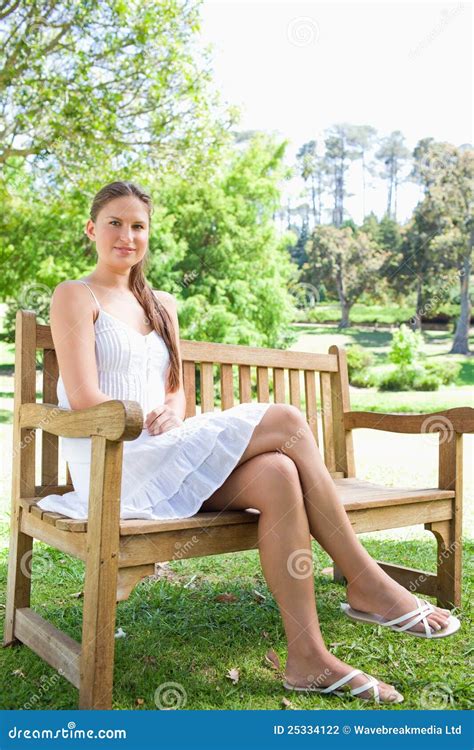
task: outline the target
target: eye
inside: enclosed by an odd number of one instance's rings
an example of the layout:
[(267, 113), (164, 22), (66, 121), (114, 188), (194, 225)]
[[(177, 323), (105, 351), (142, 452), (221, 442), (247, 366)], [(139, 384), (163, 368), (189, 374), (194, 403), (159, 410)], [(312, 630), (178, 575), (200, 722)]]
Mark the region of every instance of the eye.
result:
[(119, 224), (119, 221), (117, 220), (112, 220), (110, 223), (110, 224), (115, 225), (115, 224)]
[(140, 224), (135, 224), (134, 227), (137, 228), (144, 229), (144, 226)]

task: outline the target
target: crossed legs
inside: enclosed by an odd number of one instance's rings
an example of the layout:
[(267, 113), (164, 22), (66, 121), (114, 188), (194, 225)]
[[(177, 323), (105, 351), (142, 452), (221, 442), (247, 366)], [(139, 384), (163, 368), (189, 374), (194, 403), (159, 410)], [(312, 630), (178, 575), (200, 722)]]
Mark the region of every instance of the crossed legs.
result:
[[(363, 548), (353, 530), (331, 477), (324, 464), (313, 436), (302, 414), (294, 407), (283, 404), (273, 404), (256, 427), (249, 443), (237, 466), (228, 478), (203, 505), (201, 511), (211, 510), (255, 508), (259, 510), (258, 536), (259, 552), (264, 575), (280, 609), (288, 642), (287, 679), (294, 684), (305, 685), (317, 679), (319, 686), (327, 686), (352, 669), (327, 651), (320, 631), (315, 599), (311, 549), (311, 535), (319, 542), (341, 569), (348, 582), (348, 601), (354, 608), (377, 613), (392, 618), (414, 609), (416, 604), (413, 596), (385, 573)], [(449, 611), (437, 608), (427, 619), (434, 628), (445, 627)], [(380, 682), (381, 700), (390, 700), (393, 687)], [(362, 684), (367, 680), (359, 674), (351, 680), (352, 688)], [(371, 697), (369, 691), (361, 697)]]

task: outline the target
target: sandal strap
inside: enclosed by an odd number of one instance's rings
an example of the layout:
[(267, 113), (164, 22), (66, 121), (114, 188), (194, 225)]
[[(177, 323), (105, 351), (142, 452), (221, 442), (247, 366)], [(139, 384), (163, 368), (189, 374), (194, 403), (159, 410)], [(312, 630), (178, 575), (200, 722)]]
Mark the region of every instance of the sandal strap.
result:
[(370, 675), (365, 675), (369, 678), (368, 682), (361, 686), (355, 688), (351, 691), (351, 695), (355, 696), (369, 689), (373, 689), (374, 693), (374, 698), (375, 702), (380, 703), (380, 694), (378, 686), (379, 682), (375, 678)]
[[(434, 611), (434, 607), (429, 603), (425, 601), (422, 602), (415, 596), (418, 605), (416, 609), (399, 617), (392, 620), (381, 623), (380, 624), (385, 627), (390, 626), (398, 625), (398, 624), (415, 616), (422, 615), (417, 621), (418, 622), (424, 617), (428, 614)], [(412, 624), (416, 624), (414, 621)], [(405, 628), (399, 628), (402, 629), (407, 629)]]
[(355, 669), (343, 677), (338, 680), (328, 687), (321, 690), (322, 693), (329, 693), (344, 685), (349, 681), (355, 676), (359, 674), (364, 674), (360, 669)]

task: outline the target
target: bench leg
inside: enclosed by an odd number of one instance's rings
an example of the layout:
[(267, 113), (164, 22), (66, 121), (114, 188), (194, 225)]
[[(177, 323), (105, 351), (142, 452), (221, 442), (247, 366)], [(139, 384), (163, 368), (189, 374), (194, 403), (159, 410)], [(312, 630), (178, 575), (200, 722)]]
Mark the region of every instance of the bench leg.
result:
[(112, 704), (118, 562), (119, 549), (120, 489), (123, 442), (115, 443), (98, 436), (92, 436), (91, 475), (89, 503), (82, 637), (80, 669), (79, 709), (110, 709)]
[(11, 522), (10, 543), (9, 554), (5, 625), (3, 645), (9, 646), (19, 641), (14, 637), (15, 618), (16, 609), (27, 608), (30, 606), (32, 552), (33, 548), (33, 538), (21, 532), (20, 527), (22, 508), (17, 503)]
[(453, 520), (448, 520), (425, 524), (425, 528), (433, 533), (437, 541), (437, 575), (436, 596), (438, 606), (449, 608), (461, 606), (461, 562), (462, 548), (461, 539), (456, 539)]
[(333, 582), (345, 585), (347, 584), (347, 580), (342, 573), (335, 563), (333, 563)]

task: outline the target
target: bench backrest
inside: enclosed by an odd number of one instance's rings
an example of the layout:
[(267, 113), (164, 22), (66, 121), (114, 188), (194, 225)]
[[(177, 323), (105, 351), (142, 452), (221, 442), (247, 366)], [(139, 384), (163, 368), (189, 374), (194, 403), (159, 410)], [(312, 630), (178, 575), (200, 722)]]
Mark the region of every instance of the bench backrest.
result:
[[(258, 401), (293, 404), (303, 412), (317, 443), (323, 452), (326, 465), (333, 477), (355, 477), (351, 432), (344, 429), (344, 412), (350, 411), (348, 377), (345, 349), (332, 344), (327, 354), (323, 354), (180, 339), (186, 402), (186, 417), (217, 408), (226, 409), (237, 403)], [(28, 310), (18, 310), (16, 318), (15, 385), (15, 413), (22, 404), (36, 402), (36, 369), (39, 362), (44, 374), (40, 402), (57, 405), (56, 389), (59, 369), (50, 326), (37, 323), (35, 313)], [(37, 495), (58, 486), (58, 438), (42, 430), (42, 453), (41, 484), (37, 489)], [(68, 471), (66, 483), (71, 484)]]

